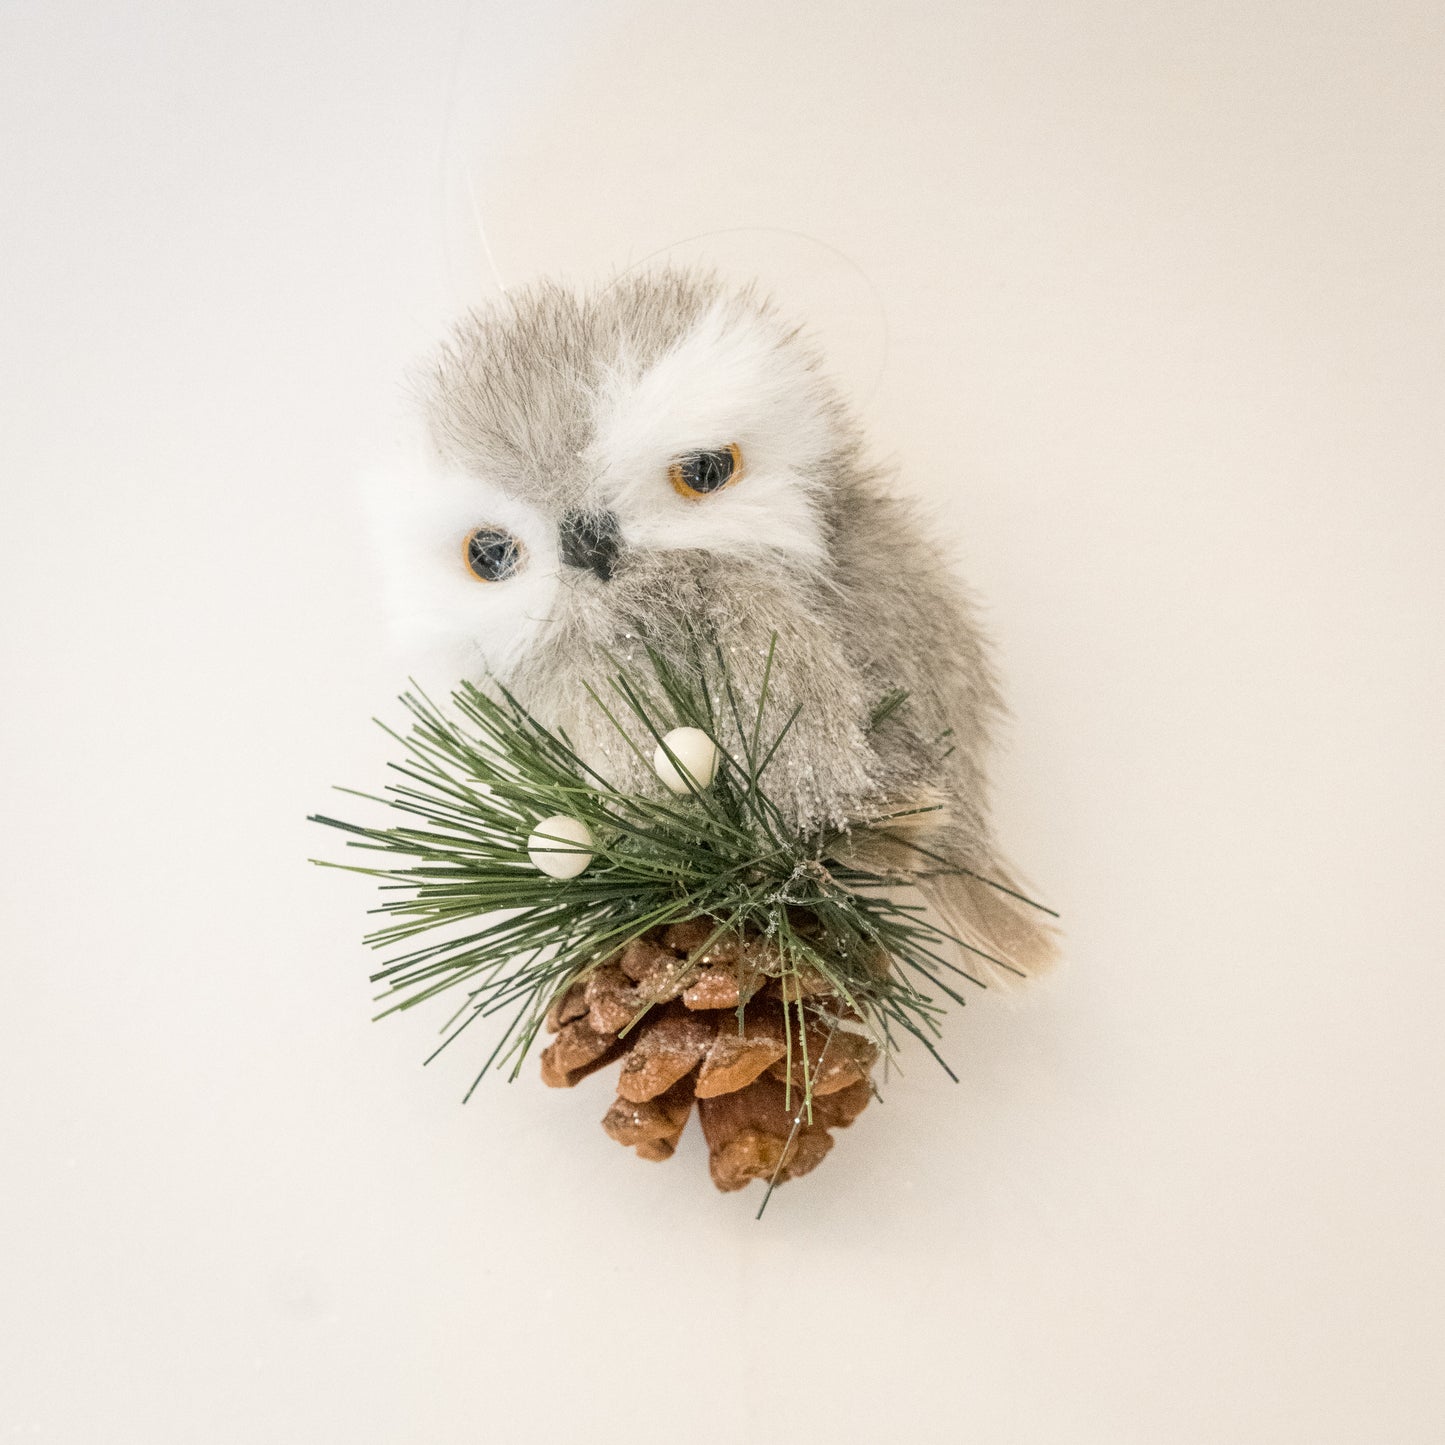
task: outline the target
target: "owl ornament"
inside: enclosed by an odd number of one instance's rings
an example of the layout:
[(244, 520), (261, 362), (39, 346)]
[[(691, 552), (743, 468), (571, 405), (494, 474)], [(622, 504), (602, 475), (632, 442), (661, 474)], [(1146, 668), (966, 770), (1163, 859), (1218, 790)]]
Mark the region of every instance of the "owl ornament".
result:
[(981, 631), (935, 540), (868, 457), (848, 409), (804, 335), (759, 294), (704, 274), (659, 268), (585, 292), (537, 284), (463, 320), (418, 380), (418, 434), (372, 489), (391, 614), (415, 675), (452, 693), (408, 692), (411, 723), (387, 822), (368, 826), (319, 816), (367, 853), (358, 869), (385, 881), (378, 984), (390, 1012), (449, 993), (459, 1007), (442, 1046), (494, 1024), (483, 1067), (516, 1073), (536, 1040), (545, 1083), (566, 1088), (617, 1064), (604, 1130), (648, 1161), (672, 1156), (696, 1105), (714, 1184), (725, 1191), (808, 1173), (881, 1088), (893, 1052), (915, 1042), (943, 1062), (943, 1013), (969, 991), (1036, 975), (1053, 957), (1052, 914), (1027, 896), (999, 854), (987, 820), (985, 760), (1000, 701)]

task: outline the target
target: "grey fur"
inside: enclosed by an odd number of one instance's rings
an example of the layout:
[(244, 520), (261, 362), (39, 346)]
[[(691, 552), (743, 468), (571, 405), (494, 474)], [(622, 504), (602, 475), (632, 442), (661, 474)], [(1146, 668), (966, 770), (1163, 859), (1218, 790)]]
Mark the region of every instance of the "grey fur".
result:
[[(608, 652), (637, 657), (640, 637), (681, 659), (689, 627), (725, 646), (746, 695), (756, 687), (771, 634), (779, 637), (772, 686), (774, 727), (801, 704), (798, 720), (769, 770), (769, 789), (800, 825), (848, 824), (923, 800), (943, 803), (921, 841), (973, 870), (999, 875), (987, 817), (985, 755), (1000, 703), (983, 634), (938, 545), (867, 460), (849, 410), (809, 351), (808, 384), (823, 404), (837, 438), (818, 473), (828, 556), (818, 569), (706, 551), (625, 552), (610, 583), (583, 572), (568, 576), (546, 632), (505, 681), (539, 716), (562, 727), (618, 781), (635, 789), (656, 789), (657, 782), (615, 735), (582, 688), (609, 673)], [(433, 437), (451, 462), (512, 489), (552, 517), (589, 505), (593, 482), (578, 459), (590, 440), (590, 401), (606, 368), (619, 364), (643, 370), (687, 334), (709, 308), (721, 302), (733, 315), (765, 318), (778, 348), (807, 349), (810, 344), (753, 290), (729, 291), (713, 276), (661, 269), (628, 276), (586, 295), (546, 283), (511, 295), (497, 307), (462, 320), (425, 380), (424, 399)], [(907, 690), (908, 703), (872, 735), (868, 720), (881, 698), (894, 687)]]

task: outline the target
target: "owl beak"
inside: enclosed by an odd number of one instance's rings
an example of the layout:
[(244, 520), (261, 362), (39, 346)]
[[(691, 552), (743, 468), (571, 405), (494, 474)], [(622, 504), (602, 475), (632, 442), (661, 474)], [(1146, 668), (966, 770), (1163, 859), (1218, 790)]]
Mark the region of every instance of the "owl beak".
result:
[(560, 555), (562, 562), (569, 566), (591, 571), (604, 582), (611, 579), (621, 547), (620, 528), (615, 514), (610, 511), (572, 511), (563, 516), (559, 531)]

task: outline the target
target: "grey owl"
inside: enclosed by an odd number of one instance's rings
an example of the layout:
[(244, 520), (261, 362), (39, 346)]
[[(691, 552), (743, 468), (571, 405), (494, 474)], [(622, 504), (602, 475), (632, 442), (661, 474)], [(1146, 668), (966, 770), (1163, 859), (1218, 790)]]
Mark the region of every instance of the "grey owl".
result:
[[(619, 737), (585, 689), (615, 671), (609, 656), (636, 656), (640, 640), (677, 657), (698, 633), (722, 646), (743, 694), (754, 696), (772, 637), (778, 639), (769, 692), (775, 723), (802, 709), (769, 769), (769, 793), (798, 826), (836, 828), (892, 816), (886, 848), (869, 829), (871, 864), (914, 874), (955, 935), (1004, 964), (1031, 973), (1051, 956), (1051, 935), (1033, 910), (1017, 901), (987, 824), (985, 753), (1000, 701), (980, 629), (938, 549), (866, 455), (856, 426), (807, 339), (752, 288), (734, 289), (711, 275), (662, 269), (626, 276), (587, 294), (540, 283), (465, 318), (419, 378), (419, 433), (376, 492), (378, 532), (390, 564), (392, 609), (415, 672), (443, 684), (498, 680), (620, 787), (655, 791), (660, 784)], [(880, 701), (899, 688), (908, 697), (881, 727), (869, 728)]]

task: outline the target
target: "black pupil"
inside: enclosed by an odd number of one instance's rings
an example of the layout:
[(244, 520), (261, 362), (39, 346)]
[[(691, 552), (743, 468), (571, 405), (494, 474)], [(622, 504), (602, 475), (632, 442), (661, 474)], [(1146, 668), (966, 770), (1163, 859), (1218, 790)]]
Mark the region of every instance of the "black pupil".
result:
[(702, 494), (707, 494), (722, 488), (731, 478), (734, 468), (733, 456), (729, 449), (692, 453), (682, 458), (679, 463), (684, 484), (692, 491)]
[(519, 562), (519, 550), (517, 542), (508, 532), (495, 528), (480, 528), (468, 538), (466, 555), (469, 568), (479, 578), (490, 581), (503, 580), (515, 571)]

